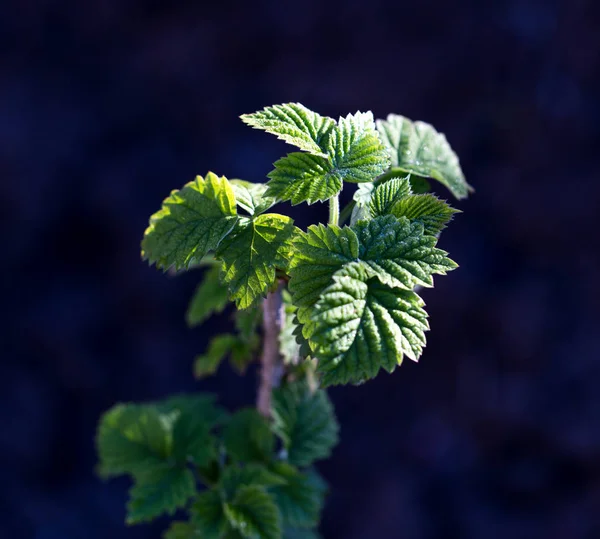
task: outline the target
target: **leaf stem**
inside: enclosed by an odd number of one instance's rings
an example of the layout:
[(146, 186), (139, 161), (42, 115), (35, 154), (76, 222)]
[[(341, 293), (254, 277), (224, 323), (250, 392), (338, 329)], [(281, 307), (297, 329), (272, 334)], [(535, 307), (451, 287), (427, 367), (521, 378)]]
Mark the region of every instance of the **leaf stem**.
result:
[(349, 219), (356, 204), (357, 203), (353, 200), (352, 200), (343, 208), (340, 214), (339, 223), (341, 225), (342, 225)]
[(329, 218), (328, 225), (339, 225), (339, 216), (340, 212), (339, 207), (339, 195), (335, 195), (329, 199)]
[(271, 414), (272, 389), (278, 385), (282, 374), (282, 368), (279, 351), (279, 337), (282, 327), (282, 321), (281, 312), (283, 308), (283, 304), (281, 294), (281, 288), (279, 285), (278, 288), (267, 295), (262, 304), (263, 314), (263, 347), (261, 357), (261, 368), (256, 407), (263, 416), (269, 418)]

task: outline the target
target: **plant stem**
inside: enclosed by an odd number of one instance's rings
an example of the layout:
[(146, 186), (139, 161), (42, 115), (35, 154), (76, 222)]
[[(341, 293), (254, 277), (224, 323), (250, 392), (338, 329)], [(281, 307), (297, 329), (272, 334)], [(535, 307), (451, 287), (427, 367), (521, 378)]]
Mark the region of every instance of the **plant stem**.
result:
[(339, 195), (335, 195), (329, 199), (329, 220), (328, 224), (333, 225), (338, 225), (339, 221)]
[(341, 225), (342, 225), (349, 219), (356, 204), (357, 203), (353, 200), (352, 200), (343, 208), (340, 214), (339, 223)]
[(277, 386), (282, 373), (282, 368), (279, 355), (279, 343), (278, 339), (282, 328), (282, 322), (281, 311), (283, 307), (280, 286), (274, 291), (270, 292), (264, 300), (262, 305), (263, 313), (263, 346), (261, 358), (261, 364), (260, 381), (259, 385), (256, 405), (259, 412), (265, 417), (270, 417), (271, 413), (271, 404), (273, 388)]

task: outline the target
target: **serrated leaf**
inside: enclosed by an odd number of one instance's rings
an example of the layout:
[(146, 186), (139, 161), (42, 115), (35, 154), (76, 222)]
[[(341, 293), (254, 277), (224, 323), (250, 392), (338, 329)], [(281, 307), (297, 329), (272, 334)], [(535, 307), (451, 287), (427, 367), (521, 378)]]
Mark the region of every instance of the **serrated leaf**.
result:
[(255, 218), (241, 220), (237, 230), (223, 241), (220, 246), (217, 255), (223, 262), (223, 279), (229, 286), (231, 299), (236, 301), (237, 309), (244, 309), (250, 307), (266, 294), (275, 281), (276, 268), (286, 269), (289, 261), (290, 251), (290, 242), (296, 232), (291, 218), (277, 214), (264, 214)]
[(216, 460), (217, 456), (217, 448), (216, 441), (210, 433), (211, 425), (199, 412), (195, 412), (191, 410), (182, 410), (175, 422), (173, 428), (173, 456), (180, 464), (185, 465), (188, 461), (197, 466), (208, 466), (212, 460)]
[(327, 200), (341, 191), (344, 181), (355, 182), (369, 182), (385, 171), (389, 164), (388, 151), (379, 139), (371, 113), (358, 113), (340, 119), (337, 126), (332, 130), (328, 140), (326, 157), (295, 152), (275, 162), (275, 168), (269, 175), (268, 194), (276, 197), (280, 200), (290, 200), (294, 205), (303, 202), (311, 203)]
[(314, 355), (319, 359), (317, 371), (322, 374), (321, 387), (338, 384), (359, 383), (376, 376), (381, 367), (391, 373), (401, 362), (404, 355), (417, 361), (425, 344), (425, 332), (428, 328), (427, 317), (422, 301), (414, 292), (389, 287), (373, 276), (372, 270), (363, 261), (346, 265), (334, 275), (332, 284), (325, 291), (315, 306), (310, 321), (305, 327), (305, 333), (309, 339)]
[(191, 523), (199, 529), (201, 539), (219, 539), (226, 534), (228, 527), (228, 522), (224, 512), (223, 501), (218, 490), (209, 490), (199, 494), (191, 508)]
[(272, 497), (261, 488), (256, 486), (242, 486), (237, 492), (233, 501), (225, 504), (224, 509), (230, 525), (246, 538), (257, 539), (279, 539), (281, 535), (281, 515)]
[(164, 465), (163, 467), (148, 471), (136, 478), (136, 482), (130, 491), (130, 499), (127, 505), (127, 524), (133, 524), (151, 520), (165, 513), (172, 515), (177, 509), (183, 507), (196, 492), (195, 481), (193, 474), (189, 469)]
[(246, 211), (252, 216), (259, 215), (263, 213), (270, 208), (276, 203), (276, 199), (273, 197), (266, 196), (267, 184), (249, 182), (236, 179), (231, 181), (234, 191), (237, 205)]
[(457, 199), (462, 199), (467, 197), (472, 188), (466, 181), (460, 166), (458, 158), (448, 142), (444, 134), (438, 132), (429, 124), (422, 122), (414, 122), (400, 115), (390, 114), (386, 120), (377, 120), (377, 128), (383, 141), (390, 151), (392, 166), (415, 175), (437, 180), (447, 187)]
[(166, 270), (173, 267), (178, 270), (199, 262), (208, 252), (217, 248), (220, 243), (233, 229), (237, 221), (234, 191), (227, 179), (209, 172), (204, 179), (198, 175), (195, 180), (187, 184), (180, 190), (175, 190), (163, 203), (161, 210), (152, 215), (142, 241), (142, 257), (160, 268)]
[(274, 445), (274, 439), (268, 423), (265, 418), (254, 409), (247, 408), (239, 411), (233, 415), (227, 424), (224, 431), (224, 441), (227, 452), (233, 460), (245, 462), (268, 462), (272, 456)]
[(273, 430), (282, 440), (287, 453), (287, 459), (291, 464), (301, 467), (309, 466), (315, 461), (329, 457), (332, 449), (337, 443), (339, 427), (336, 420), (333, 409), (326, 392), (319, 390), (311, 392), (306, 383), (297, 382), (275, 390), (273, 394)]
[(172, 414), (162, 414), (152, 406), (131, 404), (118, 404), (106, 412), (101, 418), (96, 439), (100, 461), (98, 472), (103, 477), (108, 477), (128, 473), (136, 474), (160, 465), (163, 460), (169, 457), (172, 451), (172, 435), (171, 430), (174, 419)]
[(444, 274), (456, 268), (457, 264), (447, 257), (447, 253), (435, 247), (436, 238), (424, 234), (423, 225), (418, 222), (411, 222), (405, 217), (397, 218), (390, 215), (375, 218), (367, 222), (363, 221), (357, 224), (354, 228), (360, 244), (359, 258), (372, 270), (371, 275), (389, 286), (411, 290), (417, 285), (433, 287), (433, 274)]
[(309, 308), (317, 301), (325, 288), (330, 284), (333, 273), (345, 264), (354, 260), (358, 257), (359, 248), (358, 239), (353, 231), (347, 227), (342, 228), (335, 226), (313, 225), (308, 228), (307, 233), (300, 233), (294, 241), (294, 255), (290, 265), (290, 278), (289, 288), (293, 295), (294, 304), (298, 307), (298, 318), (301, 323), (305, 322)]
[(317, 155), (325, 156), (324, 151), (329, 133), (335, 125), (335, 121), (328, 117), (324, 117), (310, 110), (299, 103), (289, 103), (267, 107), (255, 113), (242, 115), (241, 119), (247, 124), (257, 129), (261, 129), (275, 135), (280, 139), (298, 147), (307, 152)]
[(199, 538), (196, 527), (192, 523), (188, 522), (180, 521), (174, 521), (166, 531), (162, 535), (163, 539), (195, 539)]
[(224, 470), (219, 483), (227, 499), (232, 499), (238, 489), (243, 486), (249, 486), (270, 487), (285, 484), (286, 479), (269, 470), (266, 466), (254, 463), (243, 466), (236, 464), (230, 465)]
[(337, 127), (333, 130), (329, 139), (328, 152), (334, 171), (342, 180), (355, 183), (370, 182), (385, 171), (390, 163), (389, 152), (383, 144), (378, 135), (372, 113), (368, 112), (364, 113), (358, 112), (354, 115), (350, 114), (344, 118), (340, 117)]
[(388, 213), (390, 213), (399, 218), (405, 217), (413, 221), (417, 221), (423, 224), (425, 233), (431, 235), (435, 235), (442, 231), (453, 217), (455, 213), (459, 213), (459, 210), (454, 209), (444, 201), (431, 194), (423, 195), (411, 195), (397, 202)]
[(220, 282), (220, 266), (212, 266), (204, 275), (193, 296), (186, 313), (186, 319), (188, 326), (193, 327), (201, 324), (213, 314), (222, 312), (228, 304), (228, 293), (227, 286)]
[(411, 187), (408, 177), (393, 178), (377, 186), (373, 192), (369, 202), (369, 208), (372, 216), (375, 217), (392, 213), (391, 210), (397, 203), (411, 194)]
[(436, 238), (423, 234), (423, 225), (417, 222), (411, 223), (406, 217), (401, 219), (388, 215), (367, 222), (361, 221), (352, 228), (332, 226), (314, 225), (296, 239), (294, 257), (290, 265), (290, 280), (289, 287), (298, 310), (298, 320), (304, 325), (309, 318), (312, 308), (332, 281), (333, 274), (348, 263), (363, 260), (371, 269), (371, 275), (390, 285), (412, 290), (415, 285), (433, 286), (433, 274), (444, 274), (458, 266), (447, 257), (447, 252), (435, 248)]
[(230, 334), (222, 334), (213, 337), (205, 354), (198, 355), (194, 362), (194, 376), (199, 379), (209, 376), (215, 373), (221, 363), (231, 351), (238, 341), (237, 336)]
[(269, 179), (267, 194), (283, 201), (289, 201), (294, 205), (304, 202), (312, 204), (318, 201), (324, 201), (336, 195), (342, 190), (343, 180), (341, 175), (327, 158), (300, 152), (293, 152), (275, 162), (275, 169), (268, 174)]
[(294, 528), (312, 528), (318, 524), (324, 501), (324, 492), (316, 483), (312, 481), (310, 476), (299, 472), (292, 467), (284, 467), (280, 465), (280, 472), (286, 480), (285, 484), (274, 487), (270, 490), (281, 513), (284, 525)]

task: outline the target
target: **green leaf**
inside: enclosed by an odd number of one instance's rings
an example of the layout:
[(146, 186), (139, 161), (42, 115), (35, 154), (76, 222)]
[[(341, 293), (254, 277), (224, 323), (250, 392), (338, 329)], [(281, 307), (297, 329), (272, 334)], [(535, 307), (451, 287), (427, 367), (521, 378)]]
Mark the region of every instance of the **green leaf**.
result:
[(162, 534), (163, 539), (192, 539), (199, 538), (196, 527), (192, 523), (188, 522), (180, 521), (173, 521), (167, 531)]
[(203, 279), (197, 288), (186, 312), (186, 319), (188, 326), (193, 327), (201, 324), (213, 314), (222, 312), (228, 304), (228, 293), (227, 286), (220, 282), (220, 266), (212, 266), (204, 275)]
[(369, 204), (369, 208), (372, 216), (375, 217), (382, 215), (390, 214), (392, 209), (397, 203), (411, 194), (411, 189), (408, 177), (398, 177), (385, 182), (377, 186), (373, 192)]
[(233, 460), (247, 462), (268, 462), (271, 458), (274, 447), (274, 439), (268, 423), (255, 409), (248, 408), (240, 411), (233, 415), (225, 428), (224, 435), (224, 439), (226, 450)]
[(422, 122), (414, 122), (400, 115), (390, 114), (385, 121), (377, 120), (377, 128), (384, 143), (390, 151), (392, 167), (420, 176), (437, 180), (447, 187), (457, 199), (466, 198), (473, 189), (466, 181), (457, 156), (450, 146), (444, 134), (438, 132), (429, 124)]
[(308, 228), (306, 233), (300, 233), (294, 242), (294, 256), (290, 264), (290, 279), (289, 288), (293, 295), (294, 304), (298, 307), (298, 318), (301, 323), (305, 323), (309, 311), (330, 283), (333, 273), (347, 263), (357, 259), (359, 250), (358, 239), (354, 231), (347, 227), (342, 228), (335, 226), (313, 225)]
[(447, 257), (447, 252), (435, 247), (437, 238), (424, 234), (422, 223), (410, 222), (405, 216), (398, 219), (391, 215), (375, 217), (372, 221), (358, 223), (354, 228), (360, 244), (359, 258), (372, 270), (371, 276), (376, 277), (383, 283), (395, 287), (411, 290), (417, 285), (433, 287), (433, 274), (445, 274), (449, 271), (456, 268), (457, 264)]
[(243, 486), (249, 486), (270, 487), (285, 484), (286, 479), (274, 473), (264, 466), (259, 464), (252, 463), (244, 466), (234, 464), (230, 465), (224, 470), (220, 481), (220, 485), (227, 499), (232, 499), (239, 488)]
[(275, 281), (275, 268), (287, 269), (289, 258), (290, 241), (296, 232), (291, 218), (277, 214), (264, 214), (252, 219), (242, 219), (237, 230), (222, 242), (217, 253), (218, 257), (223, 261), (223, 280), (228, 283), (231, 299), (236, 301), (237, 309), (244, 309), (253, 305), (266, 294)]
[(390, 163), (388, 151), (380, 139), (371, 112), (362, 113), (358, 111), (355, 115), (349, 114), (345, 118), (341, 117), (338, 122), (338, 126), (332, 131), (329, 141), (328, 153), (332, 161), (333, 170), (342, 180), (355, 183), (370, 182), (385, 171)]
[(329, 457), (332, 449), (337, 443), (339, 427), (336, 420), (332, 406), (325, 391), (319, 390), (311, 392), (307, 385), (301, 382), (290, 384), (273, 392), (273, 430), (282, 440), (287, 452), (287, 459), (291, 464), (301, 467), (309, 466), (315, 461)]
[(233, 229), (237, 221), (234, 191), (227, 179), (209, 172), (204, 179), (199, 175), (180, 190), (176, 190), (163, 202), (162, 209), (151, 216), (149, 225), (144, 234), (142, 245), (142, 256), (151, 263), (155, 263), (157, 267), (166, 270), (173, 266), (177, 270), (188, 267), (197, 262), (210, 251), (216, 249), (220, 243)]
[(256, 336), (258, 327), (259, 327), (262, 321), (262, 310), (260, 304), (259, 304), (244, 310), (237, 310), (234, 314), (234, 320), (235, 326), (239, 334), (240, 338), (246, 341), (252, 339)]
[(237, 344), (238, 339), (235, 335), (229, 334), (222, 334), (213, 337), (205, 354), (197, 356), (194, 362), (194, 376), (198, 379), (214, 374), (218, 368), (220, 364), (231, 351), (233, 347)]
[(136, 478), (136, 483), (130, 491), (130, 499), (127, 506), (127, 524), (133, 524), (151, 520), (165, 513), (172, 514), (179, 508), (183, 507), (196, 492), (195, 480), (192, 472), (188, 469), (164, 465), (163, 467), (148, 471)]
[(318, 484), (311, 480), (310, 476), (299, 472), (291, 466), (284, 467), (280, 465), (280, 472), (286, 478), (286, 483), (270, 489), (281, 512), (284, 525), (295, 528), (311, 528), (318, 524), (324, 501), (324, 490), (320, 488)]
[(405, 217), (413, 221), (417, 221), (423, 224), (425, 233), (429, 235), (435, 235), (442, 231), (453, 217), (455, 213), (460, 213), (460, 211), (453, 208), (444, 201), (431, 194), (423, 195), (411, 195), (401, 200), (394, 205), (389, 212), (398, 218)]
[(281, 515), (272, 497), (261, 488), (256, 486), (243, 486), (237, 492), (234, 499), (229, 503), (225, 504), (224, 509), (230, 524), (233, 528), (240, 532), (243, 537), (254, 539), (280, 539), (282, 533), (281, 528)]
[(280, 139), (298, 147), (302, 150), (316, 155), (325, 156), (324, 151), (329, 134), (335, 125), (335, 121), (328, 117), (323, 117), (298, 103), (289, 103), (265, 108), (261, 111), (251, 114), (242, 115), (241, 119), (247, 124), (257, 129), (261, 129), (276, 135)]
[(290, 282), (289, 287), (298, 310), (298, 319), (304, 325), (309, 318), (312, 308), (332, 281), (333, 274), (343, 266), (353, 261), (362, 260), (372, 269), (371, 276), (376, 276), (385, 283), (411, 290), (418, 284), (427, 287), (433, 286), (433, 273), (444, 274), (458, 266), (447, 257), (446, 252), (434, 247), (437, 240), (431, 236), (424, 235), (422, 223), (411, 223), (405, 217), (398, 219), (389, 215), (376, 218), (368, 222), (362, 221), (352, 228), (320, 225), (310, 227), (306, 233), (301, 233), (294, 243), (295, 251), (290, 267)]
[(237, 179), (231, 181), (234, 191), (237, 205), (253, 216), (262, 214), (276, 203), (276, 198), (265, 196), (267, 189), (267, 185), (260, 183), (253, 183)]
[(422, 300), (413, 292), (387, 286), (373, 276), (373, 271), (363, 262), (356, 262), (345, 266), (334, 275), (332, 284), (325, 291), (315, 306), (310, 321), (305, 327), (305, 333), (309, 339), (313, 351), (318, 360), (318, 372), (322, 373), (321, 387), (337, 384), (359, 383), (375, 376), (382, 367), (390, 373), (401, 363), (404, 355), (417, 361), (425, 344), (425, 332), (428, 328), (427, 317)]
[(158, 466), (165, 459), (169, 457), (172, 451), (172, 438), (171, 429), (174, 418), (173, 414), (161, 413), (152, 406), (131, 404), (118, 404), (106, 412), (101, 418), (96, 439), (100, 461), (98, 473), (103, 477), (108, 477), (128, 473), (136, 474)]
[(216, 441), (210, 433), (211, 423), (201, 414), (200, 410), (195, 412), (191, 410), (182, 410), (173, 427), (173, 456), (179, 463), (184, 465), (189, 461), (198, 466), (208, 466), (210, 462), (217, 459), (217, 446)]
[(206, 393), (179, 393), (157, 403), (158, 407), (161, 411), (171, 412), (174, 411), (178, 414), (174, 417), (179, 417), (183, 415), (191, 415), (200, 418), (212, 428), (223, 423), (227, 419), (228, 415), (226, 411), (215, 404), (216, 399), (214, 395)]
[(225, 535), (228, 528), (228, 522), (225, 516), (223, 502), (220, 494), (218, 490), (208, 490), (198, 495), (191, 509), (191, 520), (194, 526), (196, 526), (202, 539), (220, 539)]
[(385, 171), (389, 164), (389, 156), (376, 131), (372, 113), (358, 113), (339, 119), (338, 125), (331, 131), (328, 141), (326, 157), (295, 152), (277, 161), (274, 169), (269, 175), (268, 194), (282, 200), (290, 200), (294, 205), (303, 202), (311, 203), (327, 200), (341, 191), (344, 181), (355, 182), (369, 182)]
[(300, 152), (293, 152), (275, 162), (275, 169), (268, 174), (269, 179), (267, 194), (283, 201), (290, 201), (294, 205), (304, 202), (312, 204), (318, 201), (324, 201), (336, 195), (342, 190), (343, 182), (342, 176), (334, 167), (330, 160), (326, 158)]

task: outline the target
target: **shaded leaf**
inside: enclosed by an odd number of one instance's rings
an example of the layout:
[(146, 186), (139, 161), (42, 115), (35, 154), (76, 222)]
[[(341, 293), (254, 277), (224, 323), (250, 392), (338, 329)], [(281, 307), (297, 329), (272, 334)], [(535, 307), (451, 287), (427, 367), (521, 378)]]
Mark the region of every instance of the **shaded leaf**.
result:
[(152, 406), (132, 404), (117, 404), (104, 414), (100, 421), (96, 441), (100, 460), (99, 467), (99, 474), (104, 477), (119, 475), (125, 473), (136, 474), (160, 465), (163, 460), (170, 456), (172, 449), (171, 427), (176, 417), (171, 414), (162, 414)]
[(220, 485), (227, 499), (231, 499), (240, 487), (245, 486), (249, 486), (270, 487), (285, 484), (286, 479), (269, 470), (266, 466), (260, 464), (252, 463), (244, 466), (237, 464), (230, 465), (224, 470), (220, 480)]
[(239, 411), (233, 415), (225, 428), (224, 435), (224, 439), (226, 450), (233, 460), (247, 462), (268, 462), (272, 456), (274, 445), (274, 439), (268, 423), (255, 409), (248, 408)]
[(180, 521), (174, 521), (166, 531), (162, 535), (163, 539), (195, 539), (199, 538), (196, 527), (192, 523), (188, 522)]
[(299, 472), (290, 466), (279, 465), (280, 472), (286, 480), (285, 484), (273, 487), (271, 491), (277, 505), (280, 509), (284, 525), (294, 528), (311, 528), (318, 525), (324, 501), (324, 490), (320, 488), (318, 484), (312, 481), (310, 476)]
[(219, 539), (226, 534), (229, 527), (224, 511), (223, 501), (218, 490), (212, 489), (203, 492), (197, 496), (196, 500), (191, 508), (191, 522), (196, 526), (200, 533), (201, 539)]
[(165, 465), (163, 467), (147, 471), (136, 477), (136, 482), (130, 491), (130, 499), (127, 505), (127, 524), (133, 524), (151, 520), (165, 513), (172, 515), (177, 509), (183, 507), (196, 492), (194, 476), (189, 469)]
[(231, 351), (233, 347), (237, 344), (238, 339), (235, 335), (229, 334), (222, 334), (213, 337), (205, 354), (198, 355), (194, 362), (194, 376), (199, 379), (206, 377), (215, 373), (221, 363)]
[(224, 310), (228, 303), (228, 293), (227, 286), (221, 283), (220, 276), (220, 266), (212, 266), (204, 275), (193, 296), (186, 313), (186, 319), (188, 326), (192, 327), (202, 324), (207, 318), (216, 313), (220, 313)]
[(272, 497), (261, 488), (256, 486), (242, 486), (238, 490), (233, 500), (224, 506), (225, 513), (231, 526), (239, 532), (243, 537), (261, 539), (279, 539), (281, 535), (281, 515)]
[(461, 199), (467, 197), (472, 188), (466, 181), (457, 156), (450, 146), (444, 134), (438, 132), (429, 124), (422, 122), (414, 122), (400, 115), (390, 114), (385, 121), (377, 120), (377, 128), (384, 143), (389, 148), (392, 166), (415, 175), (437, 180), (448, 188), (456, 198)]
[(339, 427), (337, 423), (331, 403), (325, 391), (321, 390), (311, 392), (306, 383), (296, 382), (275, 390), (273, 394), (273, 430), (282, 440), (287, 451), (287, 459), (291, 464), (301, 467), (309, 466), (315, 461), (329, 457), (332, 449), (337, 443)]

